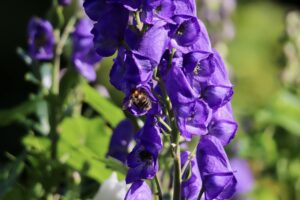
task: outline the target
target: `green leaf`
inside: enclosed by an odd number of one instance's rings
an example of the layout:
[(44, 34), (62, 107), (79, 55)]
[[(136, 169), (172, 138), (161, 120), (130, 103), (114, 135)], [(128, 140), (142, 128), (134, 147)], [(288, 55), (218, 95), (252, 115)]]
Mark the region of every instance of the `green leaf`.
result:
[(46, 137), (38, 137), (33, 134), (28, 134), (27, 136), (23, 138), (22, 142), (27, 150), (30, 151), (42, 152), (46, 152), (49, 148), (50, 150), (50, 140)]
[(91, 119), (86, 118), (82, 117), (77, 117), (75, 118), (68, 118), (63, 121), (59, 128), (60, 133), (61, 137), (60, 138), (58, 150), (59, 154), (59, 159), (63, 162), (65, 162), (77, 170), (85, 173), (92, 178), (100, 182), (101, 182), (108, 178), (111, 174), (111, 170), (107, 169), (105, 163), (98, 161), (104, 159), (109, 146), (110, 134), (109, 135), (110, 129), (105, 126), (105, 122), (99, 118)]
[(284, 128), (291, 133), (300, 136), (300, 98), (295, 95), (290, 93), (286, 91), (281, 91), (275, 98), (271, 104), (270, 107), (259, 112), (256, 116), (256, 120), (260, 123), (265, 124), (269, 124), (271, 123), (280, 126)]
[(10, 191), (16, 182), (19, 176), (23, 170), (24, 169), (24, 165), (23, 161), (25, 156), (25, 154), (23, 154), (11, 163), (7, 164), (5, 167), (0, 170), (0, 198), (4, 196), (6, 193)]
[(5, 110), (0, 111), (0, 124), (1, 126), (5, 126), (17, 121), (20, 122), (27, 123), (28, 121), (26, 118), (27, 115), (32, 113), (35, 112), (37, 105), (40, 101), (39, 99), (31, 99), (13, 108)]
[(82, 86), (82, 90), (84, 94), (84, 101), (88, 104), (100, 114), (102, 115), (104, 119), (108, 122), (114, 127), (123, 119), (125, 118), (124, 114), (121, 109), (116, 106), (108, 100), (100, 95), (97, 91), (86, 83), (85, 82)]
[(104, 163), (105, 163), (106, 166), (112, 170), (120, 173), (124, 175), (124, 177), (127, 173), (128, 169), (123, 163), (118, 160), (113, 158), (114, 157), (107, 157), (109, 158), (101, 159), (99, 160)]

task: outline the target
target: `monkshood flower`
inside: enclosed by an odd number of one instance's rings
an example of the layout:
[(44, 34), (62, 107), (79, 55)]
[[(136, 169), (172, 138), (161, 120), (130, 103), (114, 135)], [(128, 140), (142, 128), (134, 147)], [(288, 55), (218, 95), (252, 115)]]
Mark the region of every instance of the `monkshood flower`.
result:
[(53, 58), (54, 54), (54, 46), (55, 40), (53, 32), (53, 28), (49, 21), (43, 20), (39, 18), (31, 18), (28, 25), (28, 31), (27, 29), (28, 36), (29, 54), (32, 59), (39, 60), (48, 60)]
[(66, 6), (71, 4), (72, 0), (58, 0), (59, 5)]
[(193, 88), (196, 93), (208, 104), (211, 109), (216, 110), (224, 105), (231, 100), (233, 93), (233, 87), (229, 79), (227, 71), (224, 63), (222, 59), (218, 53), (214, 49), (212, 53), (200, 52), (192, 52), (185, 55), (183, 61), (184, 71), (188, 80), (190, 84)]
[(147, 118), (143, 128), (139, 131), (135, 137), (137, 144), (127, 158), (127, 164), (129, 168), (126, 178), (126, 183), (132, 183), (144, 179), (152, 179), (155, 175), (158, 170), (158, 162), (157, 158), (162, 148), (162, 143), (160, 135), (159, 128), (155, 119), (153, 116)]
[(208, 127), (208, 133), (218, 138), (222, 144), (224, 146), (230, 143), (230, 142), (234, 137), (237, 131), (238, 126), (233, 117), (232, 112), (231, 103), (227, 103), (226, 105), (214, 112), (212, 119), (209, 124)]
[[(181, 199), (186, 200), (195, 200), (197, 199), (201, 189), (202, 185), (202, 181), (200, 175), (199, 169), (198, 167), (196, 158), (194, 158), (189, 161), (190, 163), (190, 169), (186, 169), (186, 171), (184, 173), (182, 178), (183, 180), (181, 187)], [(188, 160), (189, 158), (190, 152), (186, 151), (185, 151), (181, 153), (181, 167), (183, 167)]]
[(209, 200), (216, 199), (227, 199), (231, 197), (235, 193), (235, 189), (237, 182), (224, 149), (220, 141), (216, 137), (207, 135), (202, 137), (200, 142), (197, 148), (196, 156), (201, 177), (205, 196), (205, 199)]
[(170, 33), (172, 40), (171, 38), (170, 46), (183, 53), (186, 54), (190, 52), (197, 51), (210, 52), (212, 51), (211, 46), (211, 45), (207, 31), (203, 22), (199, 20), (196, 16), (183, 15), (179, 15), (174, 17), (175, 25), (170, 25), (171, 29)]
[(125, 200), (151, 200), (152, 198), (152, 194), (151, 190), (147, 184), (143, 181), (137, 181), (133, 183), (129, 189), (125, 197)]
[(128, 187), (125, 182), (126, 181), (118, 181), (117, 175), (114, 171), (111, 176), (106, 180), (102, 183), (97, 193), (94, 197), (93, 200), (123, 200), (125, 197)]
[(133, 53), (124, 49), (120, 49), (117, 57), (110, 73), (110, 82), (118, 89), (125, 93), (123, 108), (128, 110), (131, 113), (136, 116), (141, 116), (147, 113), (159, 113), (160, 109), (156, 97), (152, 94), (151, 89), (153, 85), (151, 81), (153, 74), (153, 70), (154, 66), (150, 60), (142, 56)]
[(134, 127), (131, 121), (127, 119), (123, 120), (123, 122), (122, 120), (114, 130), (110, 140), (109, 150), (107, 154), (107, 155), (119, 160), (124, 163), (126, 162), (126, 159), (129, 152), (128, 153), (128, 148), (130, 143), (133, 138), (134, 132)]
[(191, 139), (192, 135), (204, 135), (207, 131), (206, 127), (207, 127), (211, 115), (211, 111), (203, 100), (201, 100), (197, 94), (193, 89), (189, 83), (182, 70), (178, 65), (175, 58), (172, 67), (166, 74), (163, 78), (166, 85), (166, 88), (174, 109), (175, 116), (177, 120), (178, 127), (180, 130), (182, 135), (187, 139)]
[(91, 81), (97, 80), (96, 79), (95, 65), (101, 60), (101, 58), (96, 52), (94, 48), (93, 40), (93, 36), (90, 32), (93, 26), (93, 23), (87, 18), (82, 18), (77, 22), (74, 33), (72, 38), (73, 40), (73, 45), (72, 60), (74, 64), (77, 71), (88, 80)]
[(113, 55), (117, 49), (117, 48), (121, 46), (124, 36), (125, 29), (127, 25), (129, 17), (129, 12), (122, 6), (117, 4), (113, 4), (107, 5), (103, 0), (99, 1), (88, 1), (88, 0), (84, 2), (84, 7), (88, 16), (93, 20), (98, 22), (94, 24), (94, 28), (92, 29), (92, 33), (94, 36), (94, 45), (96, 50), (99, 55), (104, 57)]
[(244, 199), (244, 200), (249, 199), (244, 197), (242, 198), (243, 194), (246, 194), (251, 192), (254, 188), (255, 181), (251, 170), (247, 161), (243, 159), (239, 158), (234, 158), (230, 160), (232, 167), (236, 172), (237, 183), (236, 190), (236, 194), (234, 197), (234, 199)]
[[(158, 157), (163, 147), (160, 130), (164, 132), (163, 136), (167, 154), (170, 152), (174, 159), (174, 185), (173, 183), (175, 197), (192, 200), (197, 199), (200, 191), (204, 191), (204, 199), (223, 199), (230, 198), (234, 192), (236, 181), (223, 147), (229, 143), (236, 133), (237, 125), (233, 118), (230, 103), (233, 92), (233, 87), (230, 81), (223, 61), (219, 55), (212, 47), (205, 25), (196, 17), (196, 6), (194, 0), (158, 0), (148, 1), (138, 0), (134, 1), (116, 0), (85, 0), (84, 5), (86, 13), (95, 23), (92, 32), (97, 53), (101, 56), (111, 56), (118, 50), (110, 75), (110, 81), (116, 88), (124, 93), (123, 107), (136, 117), (145, 116), (145, 123), (143, 127), (135, 136), (136, 145), (127, 157), (126, 163), (129, 169), (126, 178), (126, 183), (133, 183), (132, 187), (127, 194), (126, 199), (151, 199), (151, 192), (148, 186), (142, 181), (146, 179), (153, 179), (159, 169)], [(197, 149), (197, 161), (192, 158), (190, 165), (184, 173), (179, 175), (180, 165), (188, 162), (188, 152), (181, 153), (181, 163), (179, 158), (180, 148), (180, 135), (187, 141), (191, 140), (193, 136), (202, 136)], [(113, 140), (123, 139), (116, 136)], [(115, 144), (119, 144), (116, 140)]]

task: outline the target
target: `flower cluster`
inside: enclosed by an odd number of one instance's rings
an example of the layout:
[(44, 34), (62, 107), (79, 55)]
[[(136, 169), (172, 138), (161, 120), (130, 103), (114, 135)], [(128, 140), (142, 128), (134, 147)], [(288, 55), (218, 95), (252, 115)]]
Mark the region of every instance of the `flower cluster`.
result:
[(196, 159), (190, 160), (185, 152), (178, 156), (174, 155), (174, 160), (181, 160), (182, 169), (186, 163), (192, 168), (192, 175), (187, 177), (183, 173), (181, 179), (186, 179), (178, 190), (182, 199), (195, 199), (200, 193), (204, 193), (205, 199), (226, 199), (231, 197), (235, 191), (236, 180), (223, 147), (228, 144), (235, 135), (237, 129), (237, 125), (233, 118), (230, 101), (233, 94), (233, 86), (230, 81), (224, 63), (216, 50), (212, 48), (205, 25), (197, 18), (195, 1), (191, 0), (181, 0), (177, 1), (167, 0), (141, 1), (107, 0), (85, 0), (84, 7), (87, 15), (96, 22), (92, 30), (96, 52), (102, 57), (111, 56), (117, 52), (110, 74), (110, 83), (125, 94), (123, 107), (135, 117), (146, 116), (144, 127), (134, 137), (136, 145), (127, 157), (126, 163), (129, 169), (126, 179), (126, 183), (133, 183), (125, 199), (152, 199), (147, 184), (142, 180), (154, 178), (159, 168), (158, 158), (164, 146), (162, 139), (162, 132), (170, 136), (172, 145), (165, 145), (178, 151), (179, 147), (179, 140), (178, 131), (183, 142), (188, 142), (195, 136), (201, 137), (197, 150)]

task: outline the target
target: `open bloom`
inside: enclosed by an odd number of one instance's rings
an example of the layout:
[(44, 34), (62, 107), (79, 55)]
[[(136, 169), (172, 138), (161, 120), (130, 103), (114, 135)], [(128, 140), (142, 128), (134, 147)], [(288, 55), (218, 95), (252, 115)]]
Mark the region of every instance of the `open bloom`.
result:
[(39, 60), (45, 60), (52, 59), (54, 55), (54, 44), (55, 42), (52, 25), (48, 21), (40, 19), (41, 18), (33, 18), (29, 21), (28, 28), (28, 35), (29, 55), (30, 55), (32, 59)]
[(135, 137), (137, 144), (127, 158), (127, 164), (129, 168), (126, 178), (126, 182), (129, 183), (144, 179), (152, 179), (155, 175), (158, 170), (158, 162), (157, 158), (162, 148), (162, 142), (160, 137), (159, 128), (157, 123), (153, 117), (148, 117), (145, 123), (143, 128), (137, 133)]

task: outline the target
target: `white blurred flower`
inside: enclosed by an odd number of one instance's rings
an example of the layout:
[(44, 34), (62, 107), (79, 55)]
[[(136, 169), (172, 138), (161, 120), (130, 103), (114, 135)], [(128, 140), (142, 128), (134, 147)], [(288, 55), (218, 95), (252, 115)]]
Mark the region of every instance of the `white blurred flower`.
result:
[(96, 195), (94, 196), (93, 200), (123, 200), (125, 197), (127, 191), (130, 186), (129, 185), (127, 186), (125, 182), (126, 181), (118, 181), (117, 175), (114, 171), (111, 176), (105, 181), (103, 183), (100, 187)]

